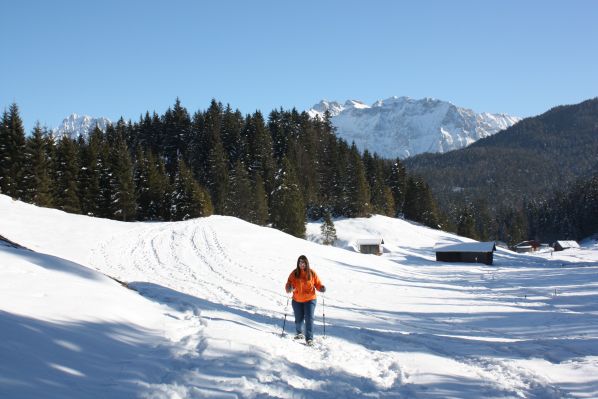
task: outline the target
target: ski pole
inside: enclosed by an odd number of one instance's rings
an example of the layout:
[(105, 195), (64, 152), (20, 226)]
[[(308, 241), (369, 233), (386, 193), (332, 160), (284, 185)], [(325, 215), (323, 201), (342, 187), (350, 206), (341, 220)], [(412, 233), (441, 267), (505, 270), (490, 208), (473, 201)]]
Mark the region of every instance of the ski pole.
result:
[(285, 333), (285, 328), (287, 316), (288, 307), (290, 299), (290, 296), (287, 297), (287, 302), (285, 308), (284, 322), (283, 323), (281, 337), (283, 337)]
[(323, 327), (324, 333), (323, 335), (325, 339), (326, 337), (326, 329), (325, 312), (325, 295), (322, 294), (322, 299), (323, 317)]

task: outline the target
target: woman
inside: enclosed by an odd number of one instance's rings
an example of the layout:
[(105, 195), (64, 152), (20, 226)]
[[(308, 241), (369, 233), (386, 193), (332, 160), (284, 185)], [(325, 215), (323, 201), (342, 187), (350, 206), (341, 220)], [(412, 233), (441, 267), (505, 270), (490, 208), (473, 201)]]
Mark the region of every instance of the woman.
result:
[[(315, 271), (310, 269), (309, 262), (305, 254), (298, 257), (296, 269), (291, 272), (285, 287), (287, 293), (293, 292), (293, 296), (292, 305), (295, 317), (296, 333), (295, 339), (301, 339), (305, 338), (308, 345), (313, 345), (313, 322), (316, 304), (316, 289), (321, 292), (325, 292), (326, 288), (321, 282)], [(303, 324), (305, 320), (305, 336), (303, 333)]]

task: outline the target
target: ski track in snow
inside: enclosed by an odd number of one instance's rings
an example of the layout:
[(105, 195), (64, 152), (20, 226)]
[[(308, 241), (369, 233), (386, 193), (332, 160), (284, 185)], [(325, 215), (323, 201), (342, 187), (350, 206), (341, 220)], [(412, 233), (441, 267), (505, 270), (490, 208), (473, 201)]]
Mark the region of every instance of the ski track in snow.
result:
[[(396, 354), (368, 350), (356, 344), (348, 351), (346, 342), (335, 338), (319, 339), (313, 349), (280, 337), (280, 312), (265, 311), (251, 305), (251, 299), (246, 296), (243, 300), (224, 287), (233, 286), (246, 292), (251, 296), (262, 296), (261, 302), (271, 302), (278, 305), (283, 305), (287, 298), (279, 293), (249, 284), (240, 277), (247, 273), (257, 273), (261, 278), (271, 280), (271, 286), (278, 287), (281, 283), (248, 263), (238, 262), (231, 258), (215, 232), (209, 225), (205, 226), (200, 221), (192, 224), (168, 224), (138, 230), (115, 236), (100, 245), (92, 257), (92, 265), (98, 269), (111, 270), (114, 276), (127, 282), (144, 296), (168, 304), (181, 311), (192, 309), (189, 319), (196, 317), (200, 319), (195, 329), (188, 327), (188, 334), (179, 340), (187, 350), (177, 355), (182, 357), (179, 371), (170, 373), (163, 378), (162, 389), (169, 384), (178, 385), (181, 374), (188, 381), (205, 380), (205, 376), (198, 376), (196, 370), (203, 367), (238, 368), (235, 360), (219, 365), (217, 361), (197, 358), (206, 349), (211, 339), (204, 336), (204, 328), (210, 324), (211, 317), (191, 301), (165, 294), (161, 286), (151, 286), (133, 281), (144, 281), (155, 284), (165, 284), (171, 289), (214, 303), (220, 303), (255, 315), (274, 320), (277, 324), (266, 326), (254, 323), (262, 331), (268, 333), (273, 344), (273, 353), (267, 354), (261, 362), (274, 355), (274, 360), (270, 366), (262, 365), (264, 373), (255, 373), (256, 382), (244, 381), (251, 387), (251, 391), (274, 396), (286, 397), (289, 387), (300, 390), (326, 386), (334, 392), (333, 397), (342, 391), (346, 397), (360, 397), (368, 392), (372, 393), (389, 389), (402, 380), (401, 371)], [(295, 368), (288, 367), (286, 372), (281, 371), (278, 376), (272, 376), (272, 369), (278, 369), (281, 356), (292, 364), (300, 364), (305, 372), (303, 376), (298, 375)], [(183, 390), (186, 395), (207, 393), (189, 382)], [(358, 388), (354, 386), (353, 377), (338, 377), (345, 374), (350, 376), (363, 374), (364, 384)], [(128, 259), (132, 264), (120, 264), (118, 259)], [(360, 352), (359, 361), (354, 360), (356, 351)], [(290, 314), (287, 323), (289, 329), (292, 322)], [(268, 388), (264, 388), (264, 382), (268, 382)]]
[[(227, 392), (252, 392), (251, 397), (288, 397), (289, 388), (295, 392), (294, 397), (309, 397), (310, 390), (317, 390), (320, 398), (323, 391), (331, 391), (331, 397), (364, 397), (428, 397), (429, 392), (419, 392), (412, 384), (410, 375), (416, 371), (410, 370), (404, 354), (387, 350), (393, 347), (402, 350), (423, 352), (448, 358), (483, 381), (484, 395), (525, 398), (565, 398), (558, 388), (529, 370), (506, 360), (477, 356), (463, 356), (464, 351), (446, 345), (446, 334), (451, 332), (452, 323), (429, 318), (430, 329), (424, 326), (421, 318), (416, 322), (403, 321), (395, 329), (387, 330), (354, 327), (338, 323), (329, 327), (340, 330), (339, 337), (318, 338), (315, 347), (309, 348), (287, 339), (279, 339), (280, 313), (276, 308), (285, 305), (286, 297), (278, 292), (251, 285), (243, 276), (252, 273), (269, 282), (265, 286), (277, 287), (282, 283), (250, 262), (235, 260), (209, 223), (200, 219), (189, 223), (169, 223), (147, 226), (116, 236), (98, 246), (91, 259), (93, 266), (129, 283), (144, 296), (167, 304), (181, 311), (188, 311), (187, 322), (178, 341), (182, 349), (176, 356), (179, 360), (177, 368), (164, 376), (161, 383), (151, 386), (154, 392), (177, 393), (186, 397), (201, 397), (215, 393), (213, 386), (219, 379), (200, 370), (216, 370), (239, 369), (238, 358), (227, 359), (209, 354), (210, 346), (218, 340), (209, 334), (211, 322), (220, 320), (210, 312), (221, 310), (223, 305), (239, 311), (247, 318), (243, 322), (268, 336), (271, 343), (269, 352), (264, 352), (263, 347), (246, 346), (247, 360), (252, 370), (235, 386), (228, 387)], [(505, 333), (486, 328), (471, 328), (472, 335), (505, 337)], [(350, 307), (357, 313), (368, 312), (351, 301), (338, 300), (335, 306)], [(482, 274), (478, 283), (485, 284), (495, 282), (502, 273), (497, 268), (490, 279)], [(272, 303), (272, 308), (264, 309), (251, 303)], [(357, 337), (356, 343), (343, 339), (343, 335)], [(373, 315), (386, 324), (391, 320), (382, 316)], [(489, 344), (487, 351), (496, 351), (497, 346)], [(120, 264), (118, 259), (127, 259), (131, 264)], [(287, 320), (287, 326), (291, 326), (292, 311)], [(469, 273), (460, 277), (464, 280), (472, 278)], [(470, 292), (475, 295), (477, 287), (472, 285)], [(355, 385), (355, 376), (360, 376), (360, 384)], [(419, 333), (404, 332), (405, 328)], [(225, 287), (235, 287), (234, 293)]]
[[(278, 293), (248, 284), (237, 277), (246, 273), (258, 273), (261, 277), (270, 279), (275, 287), (282, 285), (258, 269), (232, 259), (218, 239), (216, 232), (208, 226), (195, 225), (179, 228), (180, 224), (162, 226), (130, 232), (117, 236), (101, 244), (92, 259), (100, 259), (103, 264), (93, 264), (96, 268), (113, 271), (114, 276), (130, 283), (145, 296), (162, 301), (182, 310), (190, 306), (181, 299), (161, 296), (159, 288), (152, 290), (140, 283), (141, 288), (131, 280), (166, 283), (173, 289), (215, 303), (221, 303), (254, 313), (260, 310), (241, 300), (222, 286), (244, 287), (253, 295), (265, 296), (266, 301), (282, 304), (287, 298)], [(397, 360), (381, 352), (373, 354), (363, 348), (358, 348), (363, 353), (359, 364), (353, 364), (355, 353), (346, 351), (345, 344), (334, 339), (319, 340), (315, 348), (302, 347), (293, 342), (278, 338), (280, 325), (261, 326), (262, 331), (275, 333), (276, 356), (286, 356), (291, 363), (305, 363), (305, 370), (316, 369), (302, 378), (282, 373), (277, 383), (285, 385), (300, 385), (299, 380), (306, 382), (320, 379), (322, 375), (338, 376), (333, 365), (345, 365), (342, 370), (351, 369), (356, 375), (368, 359), (371, 364), (364, 368), (371, 374), (363, 377), (379, 382), (381, 386), (372, 384), (372, 391), (390, 387), (401, 376)], [(209, 316), (200, 323), (201, 327), (180, 341), (186, 340), (185, 347), (202, 352), (205, 347), (205, 339), (192, 336), (203, 334), (203, 326), (209, 325)], [(325, 378), (320, 384), (329, 385), (334, 383), (348, 395), (362, 395), (361, 391), (351, 386), (351, 378), (341, 382)], [(279, 313), (265, 311), (263, 315), (279, 322)], [(124, 258), (130, 260), (131, 264), (125, 265), (117, 263)], [(202, 310), (194, 309), (194, 315), (202, 318)], [(221, 272), (221, 270), (237, 270), (238, 274)], [(194, 256), (190, 259), (182, 255), (191, 252)], [(266, 380), (272, 378), (265, 375), (255, 377)], [(186, 365), (193, 369), (193, 361)], [(295, 374), (295, 370), (288, 370), (289, 374)], [(271, 367), (266, 367), (267, 375)], [(123, 258), (122, 253), (130, 254)], [(276, 392), (263, 392), (271, 395)], [(290, 327), (292, 315), (288, 320)], [(307, 349), (309, 358), (304, 354)]]

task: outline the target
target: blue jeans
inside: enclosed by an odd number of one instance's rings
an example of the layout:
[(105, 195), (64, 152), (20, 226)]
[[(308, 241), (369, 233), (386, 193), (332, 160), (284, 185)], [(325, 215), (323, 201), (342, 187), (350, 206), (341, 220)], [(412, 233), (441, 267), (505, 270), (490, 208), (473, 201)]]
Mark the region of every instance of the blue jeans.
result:
[(314, 316), (316, 304), (316, 299), (306, 302), (298, 302), (294, 300), (292, 301), (292, 305), (295, 317), (296, 333), (302, 333), (304, 320), (305, 322), (305, 336), (306, 340), (313, 339), (313, 326)]

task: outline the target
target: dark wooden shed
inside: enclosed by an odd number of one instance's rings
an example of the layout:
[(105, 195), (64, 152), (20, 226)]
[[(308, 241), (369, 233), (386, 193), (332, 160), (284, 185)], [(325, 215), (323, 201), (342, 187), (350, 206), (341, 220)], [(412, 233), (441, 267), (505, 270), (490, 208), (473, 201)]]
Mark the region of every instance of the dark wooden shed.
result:
[(553, 245), (554, 251), (561, 251), (570, 248), (580, 248), (579, 244), (576, 241), (572, 240), (559, 240), (561, 241), (556, 241)]
[(473, 242), (471, 243), (463, 243), (451, 245), (440, 245), (435, 248), (436, 256), (436, 261), (447, 262), (483, 263), (491, 266), (493, 262), (493, 253), (496, 249), (495, 242)]

